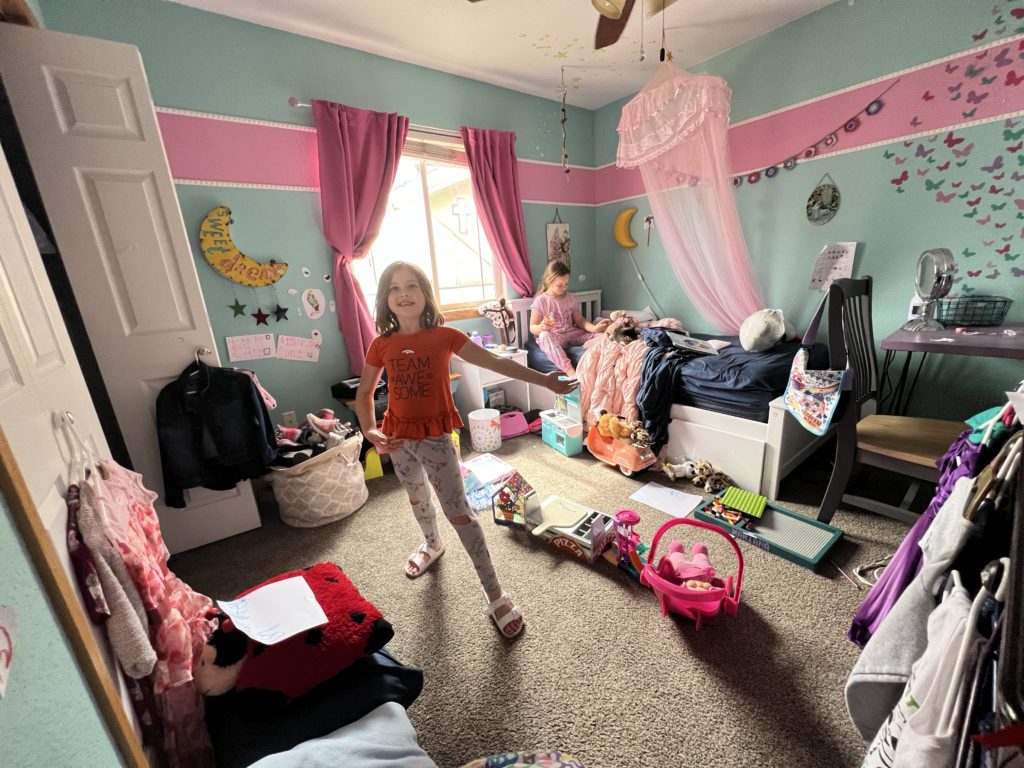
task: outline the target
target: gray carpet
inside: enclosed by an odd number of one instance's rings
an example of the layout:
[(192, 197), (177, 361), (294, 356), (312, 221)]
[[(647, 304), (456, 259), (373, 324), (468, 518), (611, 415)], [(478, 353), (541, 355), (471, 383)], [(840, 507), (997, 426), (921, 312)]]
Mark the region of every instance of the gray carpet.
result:
[[(844, 636), (852, 615), (864, 596), (827, 561), (815, 573), (741, 542), (747, 569), (738, 614), (696, 632), (693, 622), (675, 616), (661, 617), (654, 595), (605, 561), (589, 568), (520, 531), (483, 522), (498, 573), (522, 609), (528, 626), (517, 641), (503, 641), (486, 614), (483, 593), (454, 532), (443, 522), (448, 551), (423, 577), (410, 581), (403, 573), (404, 558), (419, 544), (419, 532), (397, 480), (390, 471), (370, 484), (370, 501), (348, 519), (315, 529), (291, 529), (276, 518), (270, 498), (260, 529), (173, 557), (171, 565), (194, 589), (222, 599), (280, 572), (325, 560), (336, 561), (397, 629), (389, 649), (405, 663), (425, 670), (425, 690), (409, 711), (423, 748), (444, 768), (504, 750), (561, 748), (591, 768), (683, 766), (857, 766), (865, 746), (846, 715), (842, 688), (859, 651)], [(556, 493), (609, 513), (627, 506), (641, 512), (640, 534), (646, 544), (667, 516), (627, 498), (647, 481), (670, 481), (651, 471), (631, 480), (587, 455), (564, 458), (532, 435), (505, 442), (497, 454), (517, 467), (542, 497)], [(833, 522), (846, 532), (830, 559), (845, 571), (894, 551), (908, 526), (872, 514), (842, 509)], [(780, 504), (811, 515), (827, 480), (827, 467), (814, 457), (782, 484)], [(675, 537), (687, 542), (704, 539), (719, 574), (736, 573), (735, 557), (723, 538), (679, 525)]]

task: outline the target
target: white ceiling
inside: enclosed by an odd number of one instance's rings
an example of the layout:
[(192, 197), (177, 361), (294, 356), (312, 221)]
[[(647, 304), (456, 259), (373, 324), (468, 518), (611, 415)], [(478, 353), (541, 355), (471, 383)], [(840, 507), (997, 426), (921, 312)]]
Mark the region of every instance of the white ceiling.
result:
[[(643, 20), (644, 61), (640, 60), (641, 23), (640, 0), (619, 42), (598, 52), (592, 48), (598, 15), (588, 0), (334, 0), (174, 0), (185, 5), (399, 60), (551, 99), (560, 99), (563, 68), (568, 103), (593, 110), (640, 90), (658, 66), (662, 37), (662, 13)], [(665, 43), (678, 65), (687, 68), (821, 8), (837, 0), (679, 0), (664, 12)]]

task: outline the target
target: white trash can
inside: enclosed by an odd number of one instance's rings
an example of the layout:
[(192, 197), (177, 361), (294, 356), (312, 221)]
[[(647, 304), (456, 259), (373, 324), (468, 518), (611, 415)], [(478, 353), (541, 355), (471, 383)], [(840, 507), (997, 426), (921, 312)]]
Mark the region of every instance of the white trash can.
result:
[(468, 417), (472, 447), (476, 452), (485, 453), (496, 450), (501, 447), (500, 414), (498, 410), (486, 408), (470, 412)]

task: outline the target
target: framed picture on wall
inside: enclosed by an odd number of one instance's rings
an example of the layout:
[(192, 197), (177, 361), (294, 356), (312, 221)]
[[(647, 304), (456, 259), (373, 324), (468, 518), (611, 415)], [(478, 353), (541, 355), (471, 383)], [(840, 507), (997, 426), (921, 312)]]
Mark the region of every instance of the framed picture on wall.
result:
[(570, 260), (570, 239), (569, 224), (561, 221), (557, 208), (556, 210), (555, 219), (546, 225), (548, 261), (557, 260), (562, 261), (567, 267), (571, 267)]

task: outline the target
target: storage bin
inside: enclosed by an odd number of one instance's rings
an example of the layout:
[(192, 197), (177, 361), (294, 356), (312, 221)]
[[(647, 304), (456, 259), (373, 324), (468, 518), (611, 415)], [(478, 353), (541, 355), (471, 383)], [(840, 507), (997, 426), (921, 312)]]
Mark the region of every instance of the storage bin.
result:
[(334, 522), (350, 515), (363, 505), (368, 497), (368, 491), (359, 458), (363, 439), (361, 432), (356, 432), (340, 444), (292, 467), (272, 467), (265, 478), (272, 486), (282, 521), (296, 527), (314, 527)]
[(1012, 302), (1008, 297), (985, 295), (974, 295), (940, 300), (936, 312), (936, 320), (946, 326), (997, 326), (1002, 323)]
[(474, 451), (484, 453), (496, 450), (501, 447), (501, 432), (499, 411), (488, 408), (471, 411), (468, 416), (471, 441)]
[(581, 423), (559, 414), (555, 409), (547, 411), (542, 411), (540, 415), (542, 424), (541, 432), (543, 441), (556, 450), (566, 456), (573, 456), (579, 454), (582, 450), (582, 438), (583, 432)]

